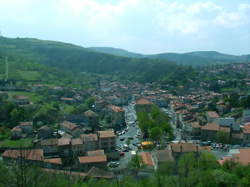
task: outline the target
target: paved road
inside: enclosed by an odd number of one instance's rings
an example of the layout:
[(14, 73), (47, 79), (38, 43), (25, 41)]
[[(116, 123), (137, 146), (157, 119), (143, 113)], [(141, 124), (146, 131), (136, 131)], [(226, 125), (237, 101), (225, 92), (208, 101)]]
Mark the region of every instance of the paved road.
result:
[[(133, 137), (130, 140), (130, 144), (128, 145), (131, 151), (125, 152), (125, 156), (121, 157), (120, 162), (120, 169), (125, 168), (126, 168), (128, 163), (131, 159), (132, 156), (131, 153), (132, 150), (136, 151), (138, 150), (137, 146), (133, 145), (134, 144), (140, 143), (140, 141), (138, 137), (137, 136), (137, 132), (140, 131), (136, 122), (136, 113), (134, 107), (135, 106), (133, 102), (133, 101), (127, 106), (123, 107), (125, 111), (125, 116), (126, 126), (125, 130), (124, 128), (125, 134), (118, 136), (116, 141), (116, 145), (119, 147), (123, 148), (124, 144), (125, 144), (129, 143), (127, 141), (129, 137)], [(123, 138), (125, 140), (120, 140)], [(127, 129), (125, 132), (126, 127)]]
[(170, 116), (171, 118), (171, 119), (170, 123), (173, 129), (174, 134), (175, 136), (175, 140), (173, 141), (178, 141), (182, 140), (182, 130), (177, 128), (176, 127), (177, 117), (175, 113), (169, 109), (165, 108), (161, 108), (163, 112), (164, 112)]

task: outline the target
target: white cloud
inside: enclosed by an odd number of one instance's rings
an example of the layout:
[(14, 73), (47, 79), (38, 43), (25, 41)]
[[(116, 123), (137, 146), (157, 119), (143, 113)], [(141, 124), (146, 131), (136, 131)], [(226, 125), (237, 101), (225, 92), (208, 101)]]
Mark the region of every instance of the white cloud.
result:
[(190, 43), (201, 44), (197, 47), (205, 47), (204, 41), (211, 48), (219, 42), (223, 43), (222, 36), (226, 35), (234, 35), (249, 36), (250, 18), (250, 3), (234, 3), (235, 6), (228, 6), (220, 2), (228, 0), (206, 0), (202, 1), (198, 0), (181, 1), (173, 0), (0, 0), (0, 26), (6, 28), (19, 35), (21, 29), (27, 35), (33, 33), (34, 38), (38, 32), (38, 37), (48, 38), (58, 40), (67, 41), (85, 45), (98, 45), (120, 47), (139, 51), (140, 46), (143, 52), (166, 51), (166, 50), (189, 49)]

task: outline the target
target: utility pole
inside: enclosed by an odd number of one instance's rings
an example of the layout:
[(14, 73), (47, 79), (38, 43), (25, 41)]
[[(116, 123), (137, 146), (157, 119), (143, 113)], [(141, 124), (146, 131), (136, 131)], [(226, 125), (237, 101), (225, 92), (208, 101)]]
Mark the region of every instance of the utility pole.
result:
[(6, 69), (5, 74), (5, 81), (7, 82), (8, 81), (9, 71), (8, 57), (6, 57), (5, 60)]

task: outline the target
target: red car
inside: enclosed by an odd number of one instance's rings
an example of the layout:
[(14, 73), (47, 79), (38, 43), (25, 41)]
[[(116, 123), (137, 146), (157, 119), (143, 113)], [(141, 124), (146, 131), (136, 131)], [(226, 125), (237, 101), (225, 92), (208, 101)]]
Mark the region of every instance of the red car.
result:
[(124, 156), (126, 154), (124, 152), (120, 152), (120, 156)]

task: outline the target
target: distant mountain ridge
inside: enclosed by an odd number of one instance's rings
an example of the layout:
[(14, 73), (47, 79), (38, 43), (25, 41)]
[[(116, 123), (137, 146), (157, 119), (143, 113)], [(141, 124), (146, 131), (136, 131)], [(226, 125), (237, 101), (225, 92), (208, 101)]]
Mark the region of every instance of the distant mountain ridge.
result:
[(226, 54), (215, 51), (197, 51), (186, 53), (163, 53), (150, 55), (146, 55), (130, 52), (126, 50), (116, 48), (106, 47), (90, 47), (92, 48), (87, 48), (89, 49), (98, 52), (115, 55), (118, 56), (126, 57), (141, 58), (162, 59), (164, 60), (176, 62), (178, 64), (197, 66), (209, 65), (214, 64), (239, 63), (250, 62), (250, 55), (238, 55), (240, 56), (234, 55)]

